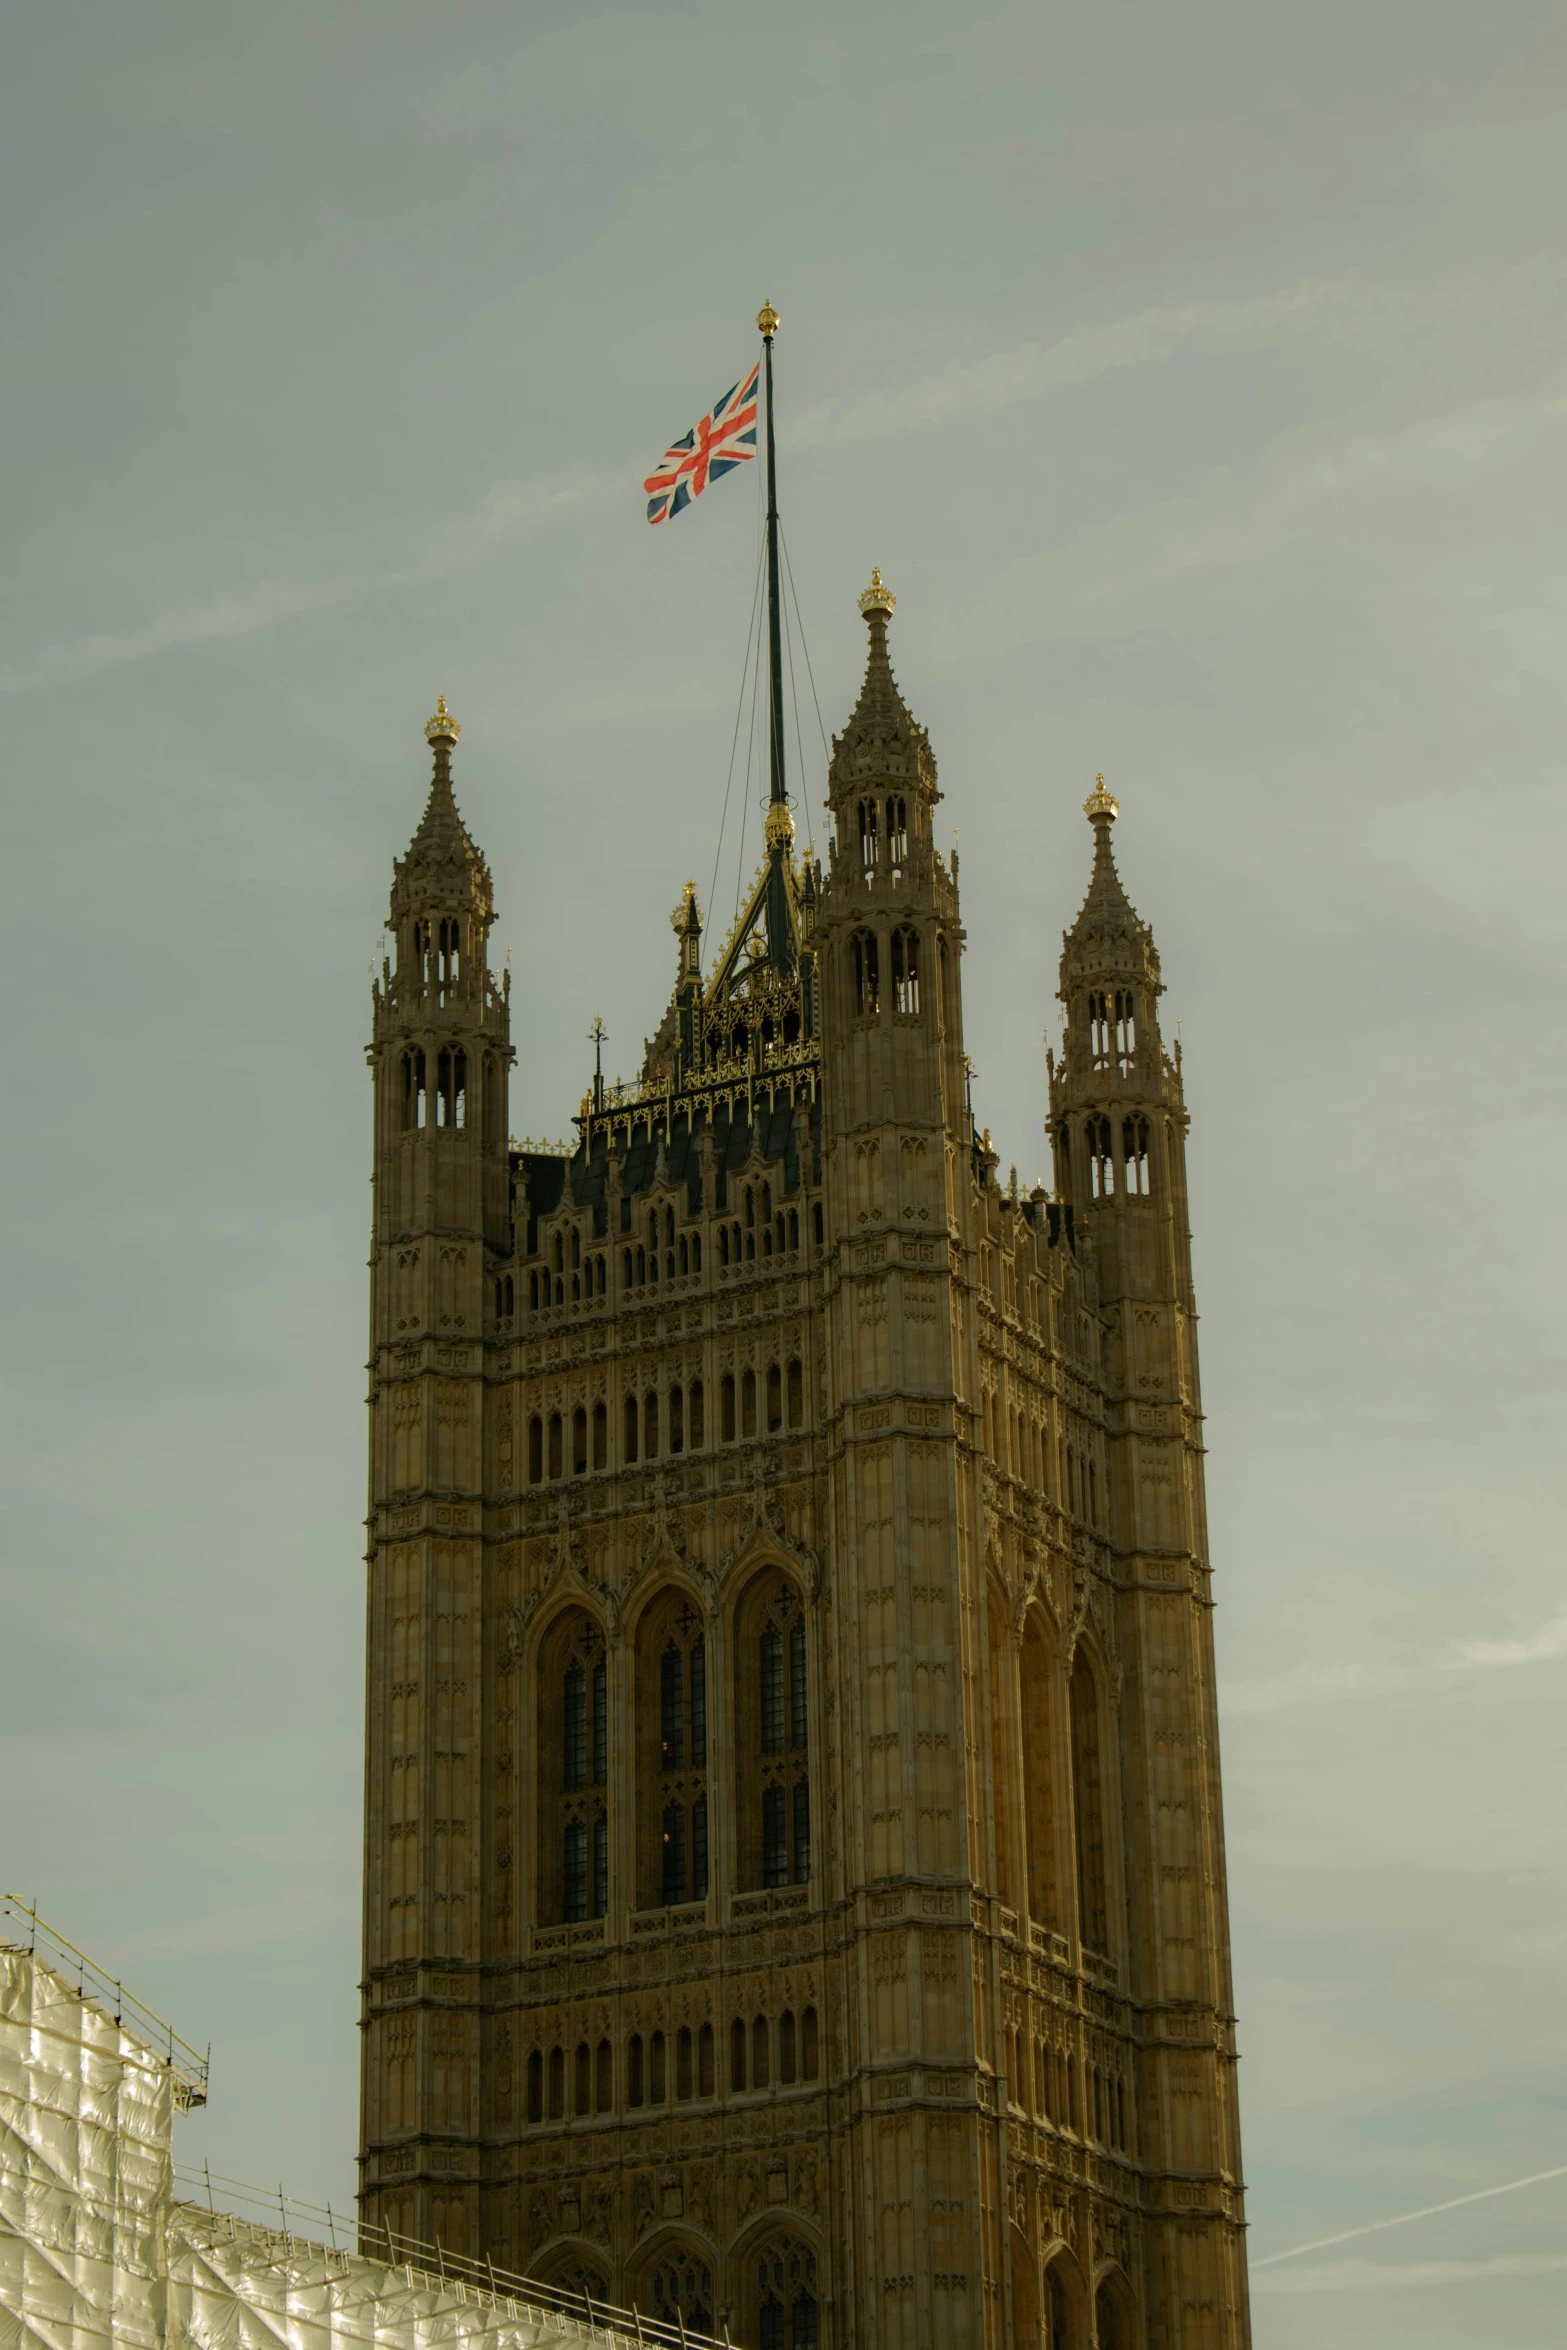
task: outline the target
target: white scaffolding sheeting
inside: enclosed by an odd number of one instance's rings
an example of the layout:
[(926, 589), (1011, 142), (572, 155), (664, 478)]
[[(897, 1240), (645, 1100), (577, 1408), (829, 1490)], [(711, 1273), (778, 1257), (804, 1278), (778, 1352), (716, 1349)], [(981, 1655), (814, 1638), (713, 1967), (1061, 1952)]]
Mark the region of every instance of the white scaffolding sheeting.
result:
[(0, 1945), (0, 2350), (381, 2350), (596, 2350), (633, 2341), (632, 2335), (533, 2303), (499, 2284), (493, 2290), (323, 2247), (294, 2235), (173, 2199), (172, 2118), (190, 2090), (177, 2065), (31, 1951)]

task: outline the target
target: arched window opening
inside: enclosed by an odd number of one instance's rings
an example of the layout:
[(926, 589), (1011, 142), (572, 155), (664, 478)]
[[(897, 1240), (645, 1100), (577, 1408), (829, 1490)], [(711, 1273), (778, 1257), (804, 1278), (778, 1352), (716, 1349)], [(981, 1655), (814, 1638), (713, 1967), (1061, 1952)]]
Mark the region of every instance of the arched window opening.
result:
[(694, 2059), (693, 2036), (689, 2027), (683, 2026), (679, 2030), (676, 2047), (675, 2090), (676, 2101), (689, 2102), (694, 2094)]
[(438, 978), (443, 983), (454, 984), (460, 976), (460, 950), (461, 924), (456, 918), (444, 918), (439, 922), (438, 939)]
[(1038, 1613), (1031, 1611), (1026, 1619), (1020, 1655), (1020, 1698), (1028, 1913), (1035, 1924), (1058, 1931), (1060, 1922), (1056, 1874), (1056, 1809), (1052, 1779), (1053, 1738), (1050, 1660)]
[(733, 1375), (726, 1372), (722, 1378), (720, 1396), (720, 1435), (723, 1442), (733, 1442), (736, 1436), (735, 1383)]
[(712, 2097), (715, 2092), (715, 2064), (713, 2027), (709, 2024), (703, 2024), (700, 2030), (698, 2044), (698, 2072), (697, 2095), (703, 2099)]
[(906, 800), (902, 795), (888, 797), (886, 807), (887, 859), (893, 878), (898, 879), (907, 860), (908, 850)]
[(753, 2090), (766, 2088), (770, 2081), (769, 2029), (766, 2017), (758, 2015), (753, 2022), (751, 2040), (751, 2083)]
[(1046, 2273), (1046, 2298), (1049, 2326), (1046, 2350), (1077, 2350), (1069, 2319), (1067, 2296), (1059, 2274), (1059, 2262), (1052, 2262)]
[(644, 1441), (643, 1446), (644, 1458), (651, 1460), (657, 1458), (659, 1446), (658, 1424), (659, 1420), (659, 1403), (657, 1393), (649, 1389), (644, 1399), (643, 1428)]
[(919, 934), (911, 928), (901, 928), (893, 931), (891, 944), (894, 1011), (905, 1016), (916, 1016), (920, 1008), (919, 975)]
[(777, 1433), (783, 1425), (781, 1369), (776, 1362), (769, 1366), (767, 1373), (767, 1427), (769, 1433)]
[(1091, 1059), (1095, 1069), (1109, 1068), (1111, 1053), (1111, 1017), (1109, 1000), (1103, 991), (1094, 991), (1089, 994), (1088, 1005)]
[(1134, 1116), (1123, 1120), (1122, 1145), (1126, 1192), (1132, 1196), (1148, 1196), (1150, 1191), (1149, 1170), (1149, 1128), (1147, 1118)]
[(719, 1261), (721, 1269), (727, 1268), (730, 1261), (729, 1244), (729, 1229), (727, 1224), (719, 1227), (719, 1248), (720, 1252)]
[(426, 1125), (426, 1065), (424, 1051), (413, 1048), (402, 1056), (402, 1086), (401, 1125), (406, 1130), (421, 1128)]
[(804, 1422), (803, 1390), (803, 1370), (799, 1358), (792, 1358), (788, 1365), (787, 1377), (788, 1423), (791, 1428), (799, 1428)]
[(690, 1450), (697, 1451), (703, 1447), (705, 1440), (704, 1407), (704, 1389), (701, 1380), (693, 1380), (688, 1399), (688, 1441)]
[(747, 2035), (744, 2020), (736, 2018), (731, 2027), (730, 2064), (730, 2089), (732, 2094), (744, 2092), (747, 2085)]
[(685, 1423), (684, 1394), (681, 1386), (677, 1385), (670, 1390), (668, 1427), (669, 1441), (668, 1448), (671, 1456), (683, 1453), (685, 1446)]
[(577, 1922), (606, 1915), (608, 1905), (608, 1835), (607, 1804), (608, 1718), (607, 1659), (602, 1632), (583, 1609), (563, 1617), (544, 1643), (540, 1659), (537, 1768), (540, 1809), (540, 1923)]
[(1136, 1044), (1135, 1001), (1132, 990), (1116, 990), (1114, 998), (1115, 1050), (1121, 1074), (1129, 1074), (1134, 1061)]
[(648, 2279), (647, 2287), (638, 2297), (639, 2305), (656, 2319), (677, 2332), (712, 2336), (714, 2326), (712, 2277), (709, 2266), (699, 2254), (683, 2249), (666, 2253)]
[(690, 1271), (688, 1241), (686, 1236), (682, 1235), (679, 1243), (678, 1256), (678, 1267), (681, 1277), (685, 1276)]
[(589, 1464), (588, 1443), (588, 1418), (585, 1406), (577, 1406), (573, 1413), (573, 1474), (577, 1476), (586, 1475)]
[(878, 942), (875, 933), (868, 931), (858, 931), (851, 938), (851, 964), (853, 976), (855, 1010), (859, 1016), (872, 1016), (879, 1012)]
[(596, 2054), (595, 2110), (600, 2113), (612, 2111), (614, 2098), (614, 2072), (612, 2043), (607, 2037), (598, 2042)]
[(756, 1432), (757, 1400), (757, 1382), (754, 1370), (748, 1368), (743, 1375), (741, 1390), (741, 1434), (746, 1437), (754, 1436)]
[(544, 1433), (542, 1418), (536, 1414), (529, 1419), (529, 1483), (535, 1485), (543, 1481), (544, 1465)]
[(549, 1460), (548, 1473), (551, 1480), (559, 1479), (563, 1473), (563, 1423), (561, 1414), (557, 1411), (549, 1417)]
[(1126, 2350), (1127, 2336), (1122, 2323), (1120, 2303), (1108, 2283), (1101, 2283), (1096, 2296), (1095, 2313), (1098, 2350)]
[(788, 1214), (788, 1246), (791, 1252), (797, 1251), (800, 1243), (799, 1218), (798, 1210), (791, 1208)]
[(652, 1865), (643, 1870), (643, 1905), (674, 1907), (708, 1898), (709, 1864), (707, 1785), (708, 1738), (705, 1641), (700, 1614), (687, 1601), (673, 1595), (644, 1618), (637, 1642), (645, 1722), (641, 1752), (645, 1787), (643, 1819), (655, 1841)]
[(694, 1274), (700, 1274), (702, 1267), (702, 1244), (700, 1234), (692, 1234), (691, 1239), (691, 1269)]
[(1084, 1124), (1088, 1148), (1091, 1196), (1097, 1199), (1110, 1198), (1115, 1192), (1115, 1177), (1111, 1122), (1108, 1117), (1089, 1117)]
[(639, 1244), (636, 1253), (635, 1285), (642, 1286), (646, 1280), (647, 1259), (645, 1245)]
[(628, 2105), (633, 2108), (640, 2108), (645, 2104), (644, 2043), (640, 2033), (631, 2035), (628, 2051)]
[(743, 1885), (776, 1888), (810, 1879), (811, 1828), (808, 1762), (809, 1700), (806, 1631), (803, 1609), (792, 1584), (781, 1578), (758, 1588), (743, 1613), (739, 1662), (744, 1672), (746, 1648), (744, 1624), (751, 1626), (754, 1682), (738, 1691), (737, 1719), (754, 1726), (741, 1754), (741, 1869)]
[(1108, 1958), (1110, 1941), (1102, 1776), (1102, 1749), (1098, 1694), (1094, 1674), (1081, 1648), (1073, 1665), (1070, 1696), (1074, 1791), (1074, 1821), (1079, 1899), (1079, 1930), (1084, 1947)]
[(781, 2085), (792, 2085), (796, 2078), (797, 2053), (796, 2042), (796, 2022), (792, 2010), (785, 2010), (779, 2019), (779, 2080)]
[(542, 2052), (534, 2049), (528, 2059), (527, 2116), (529, 2123), (538, 2123), (544, 2118), (544, 2062)]
[(593, 1442), (592, 1459), (594, 1471), (601, 1471), (607, 1467), (608, 1454), (607, 1409), (604, 1401), (599, 1401), (594, 1405), (593, 1422)]
[(874, 799), (859, 802), (858, 824), (862, 870), (869, 884), (880, 861), (880, 842), (879, 805)]
[(784, 2239), (766, 2246), (756, 2259), (756, 2340), (760, 2350), (819, 2350), (820, 2328), (816, 2256), (796, 2239)]
[(664, 2032), (659, 2030), (652, 2033), (649, 2040), (648, 2103), (656, 2107), (666, 2100), (666, 2044)]
[(556, 2120), (564, 2118), (565, 2096), (565, 2057), (563, 2048), (558, 2045), (551, 2050), (549, 2061), (549, 2119)]
[(824, 1214), (822, 1202), (818, 1201), (814, 1205), (814, 1233), (815, 1245), (820, 1249), (824, 1244)]
[(625, 1465), (635, 1465), (638, 1460), (639, 1411), (636, 1396), (628, 1395), (624, 1400), (623, 1421), (623, 1457)]
[(585, 2117), (591, 2112), (592, 2062), (590, 2046), (585, 2040), (577, 2045), (575, 2055), (574, 2078), (574, 2114)]
[(819, 2028), (817, 2010), (811, 2005), (804, 2010), (801, 2020), (801, 2076), (807, 2083), (819, 2078), (820, 2062)]

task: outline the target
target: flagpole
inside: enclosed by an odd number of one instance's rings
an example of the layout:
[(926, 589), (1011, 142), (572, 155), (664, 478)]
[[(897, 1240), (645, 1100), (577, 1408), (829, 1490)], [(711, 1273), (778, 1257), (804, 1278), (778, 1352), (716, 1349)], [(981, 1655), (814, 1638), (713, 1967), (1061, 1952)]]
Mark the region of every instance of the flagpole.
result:
[(775, 805), (786, 802), (781, 658), (781, 643), (773, 374), (773, 342), (780, 320), (769, 301), (758, 315), (757, 323), (764, 338), (766, 399), (767, 539), (770, 669), (770, 802)]
[(785, 862), (792, 848), (793, 828), (788, 812), (785, 767), (778, 526), (773, 385), (773, 341), (781, 320), (769, 300), (758, 314), (757, 323), (764, 339), (766, 410), (768, 615), (770, 676), (769, 717), (770, 747), (770, 794), (766, 838), (769, 861), (767, 896), (769, 953), (775, 969), (791, 970), (794, 961)]

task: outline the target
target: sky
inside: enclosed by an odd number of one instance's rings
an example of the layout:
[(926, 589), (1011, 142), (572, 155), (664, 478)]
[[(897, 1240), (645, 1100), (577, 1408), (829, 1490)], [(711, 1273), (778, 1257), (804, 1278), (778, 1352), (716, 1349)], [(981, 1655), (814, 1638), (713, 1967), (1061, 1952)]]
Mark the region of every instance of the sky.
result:
[(1156, 935), (1186, 1061), (1257, 2350), (1558, 2345), (1567, 2290), (1567, 2177), (1282, 2260), (1296, 2247), (1567, 2165), (1567, 1579), (1563, 1559), (1563, 917), (1567, 478), (1567, 17), (1531, 0), (1169, 0), (1163, 5), (648, 7), (54, 1), (11, 9), (0, 32), (0, 647), (5, 1267), (0, 1426), (0, 1877), (213, 2055), (212, 2105), (181, 2125), (181, 2159), (347, 2207), (355, 2139), (370, 964), (429, 770), (421, 726), (442, 691), (463, 723), (457, 796), (494, 872), (518, 1048), (513, 1130), (561, 1136), (587, 1080), (595, 1014), (629, 1075), (672, 983), (670, 913), (689, 874), (723, 927), (757, 850), (756, 774), (730, 773), (758, 537), (754, 470), (650, 532), (639, 483), (660, 450), (750, 363), (762, 298), (777, 304), (781, 500), (809, 663), (789, 730), (800, 819), (820, 821), (822, 743), (856, 698), (870, 564), (898, 593), (894, 666), (934, 745), (961, 860), (976, 1111), (1026, 1181), (1046, 1166), (1044, 1036), (1060, 1036), (1054, 962), (1089, 872), (1082, 799), (1099, 770), (1121, 801), (1120, 870)]

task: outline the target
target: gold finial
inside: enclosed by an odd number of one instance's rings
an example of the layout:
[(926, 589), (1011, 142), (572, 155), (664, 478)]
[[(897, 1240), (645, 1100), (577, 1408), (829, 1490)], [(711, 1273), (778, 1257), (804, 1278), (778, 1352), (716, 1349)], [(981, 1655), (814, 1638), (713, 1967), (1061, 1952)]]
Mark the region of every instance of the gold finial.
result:
[(770, 342), (775, 335), (781, 322), (779, 316), (768, 299), (757, 315), (756, 323), (764, 339)]
[(439, 740), (455, 743), (461, 733), (460, 723), (448, 712), (445, 695), (438, 695), (437, 711), (427, 722), (424, 730), (427, 741), (433, 743)]
[(786, 804), (780, 802), (769, 805), (764, 825), (764, 843), (769, 850), (780, 844), (787, 849), (792, 847), (795, 829), (791, 812)]
[(1091, 822), (1103, 818), (1114, 820), (1119, 814), (1118, 802), (1105, 786), (1104, 776), (1101, 772), (1096, 777), (1095, 789), (1084, 802), (1084, 811)]
[(883, 584), (879, 566), (873, 566), (870, 586), (860, 595), (858, 602), (861, 613), (868, 618), (876, 612), (890, 617), (895, 609), (897, 599)]

